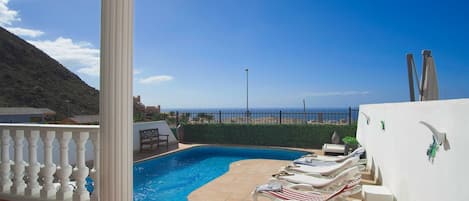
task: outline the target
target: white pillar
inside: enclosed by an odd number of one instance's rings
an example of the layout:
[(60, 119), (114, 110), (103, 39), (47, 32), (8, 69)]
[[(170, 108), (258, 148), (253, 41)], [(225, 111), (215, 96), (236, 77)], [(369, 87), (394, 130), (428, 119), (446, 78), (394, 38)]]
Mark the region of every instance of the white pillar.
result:
[(132, 88), (133, 40), (133, 0), (102, 0), (101, 21), (101, 67), (100, 71), (101, 75), (100, 80), (100, 146), (99, 175), (100, 199), (106, 201), (131, 201), (133, 184), (132, 170), (133, 158), (132, 152), (133, 140), (132, 133), (133, 111)]
[(40, 173), (44, 180), (43, 186), (40, 192), (40, 195), (41, 199), (48, 199), (54, 197), (56, 193), (56, 190), (53, 184), (53, 180), (54, 178), (53, 176), (56, 171), (56, 166), (53, 162), (53, 142), (55, 138), (56, 132), (54, 131), (43, 131), (41, 134), (41, 138), (43, 142), (44, 146), (44, 165), (41, 169)]
[(4, 193), (9, 191), (11, 186), (12, 186), (12, 182), (10, 178), (11, 172), (10, 174), (11, 167), (10, 169), (11, 162), (9, 157), (10, 153), (9, 150), (11, 137), (10, 136), (10, 130), (8, 129), (3, 129), (1, 138), (2, 148), (1, 158), (0, 173), (0, 192)]
[(40, 170), (40, 165), (37, 159), (37, 148), (38, 140), (40, 135), (40, 131), (38, 130), (30, 130), (30, 132), (27, 136), (28, 143), (29, 147), (29, 164), (27, 168), (27, 177), (29, 178), (29, 182), (27, 186), (25, 194), (28, 196), (34, 196), (37, 194), (39, 194), (40, 188), (38, 181), (39, 174), (38, 176), (38, 174)]

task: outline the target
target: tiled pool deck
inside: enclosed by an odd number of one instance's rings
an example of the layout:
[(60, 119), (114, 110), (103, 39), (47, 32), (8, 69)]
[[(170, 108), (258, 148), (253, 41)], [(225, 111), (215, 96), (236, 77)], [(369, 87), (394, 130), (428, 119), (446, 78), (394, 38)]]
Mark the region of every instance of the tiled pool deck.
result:
[(251, 201), (251, 192), (257, 185), (265, 183), (271, 176), (273, 174), (277, 173), (281, 167), (287, 165), (290, 161), (274, 160), (268, 160), (252, 159), (250, 160), (243, 160), (232, 163), (228, 172), (207, 184), (192, 192), (187, 198), (191, 201), (205, 201), (209, 200), (232, 201)]
[[(252, 201), (251, 194), (252, 191), (257, 185), (265, 183), (271, 178), (271, 175), (277, 173), (282, 167), (287, 165), (292, 161), (259, 159), (250, 159), (248, 160), (243, 160), (232, 163), (228, 172), (192, 192), (188, 197), (188, 201)], [(153, 152), (153, 154), (145, 153), (136, 153), (134, 157), (137, 161), (145, 160), (165, 154), (201, 145), (195, 144), (190, 145), (186, 144), (179, 144), (178, 148), (174, 148), (168, 152), (161, 151), (157, 152)], [(300, 150), (312, 152), (319, 154), (323, 154), (321, 150), (305, 149), (296, 149)], [(259, 201), (270, 200), (265, 198), (259, 198)]]

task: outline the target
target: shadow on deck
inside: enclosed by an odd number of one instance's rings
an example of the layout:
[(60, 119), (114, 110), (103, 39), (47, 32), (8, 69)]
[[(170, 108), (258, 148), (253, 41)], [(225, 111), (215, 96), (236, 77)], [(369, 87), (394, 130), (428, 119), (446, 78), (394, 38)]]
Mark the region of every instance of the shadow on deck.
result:
[(179, 144), (173, 144), (168, 146), (168, 149), (166, 149), (166, 146), (160, 146), (159, 148), (147, 149), (140, 151), (134, 152), (134, 157), (133, 155), (134, 162), (139, 161), (143, 159), (150, 158), (161, 154), (179, 149)]

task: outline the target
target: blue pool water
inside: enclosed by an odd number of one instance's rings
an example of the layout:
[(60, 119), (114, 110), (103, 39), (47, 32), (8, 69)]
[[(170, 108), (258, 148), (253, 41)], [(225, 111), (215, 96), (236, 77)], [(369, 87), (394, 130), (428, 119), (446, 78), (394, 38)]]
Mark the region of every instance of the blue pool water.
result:
[(189, 194), (196, 189), (227, 172), (229, 168), (230, 163), (241, 160), (248, 159), (266, 159), (293, 160), (307, 153), (306, 152), (277, 149), (251, 148), (211, 146), (201, 146), (178, 152), (150, 160), (137, 163), (134, 166), (134, 201), (186, 201)]

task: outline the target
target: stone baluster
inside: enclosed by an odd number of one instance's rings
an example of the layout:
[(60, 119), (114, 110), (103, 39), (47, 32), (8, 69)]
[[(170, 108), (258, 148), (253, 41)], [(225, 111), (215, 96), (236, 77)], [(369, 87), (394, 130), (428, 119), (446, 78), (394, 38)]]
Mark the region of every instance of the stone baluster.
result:
[(56, 132), (54, 131), (47, 131), (41, 133), (41, 138), (43, 142), (44, 146), (44, 165), (41, 169), (41, 173), (40, 171), (41, 176), (44, 180), (42, 188), (40, 192), (40, 197), (45, 200), (54, 197), (56, 193), (56, 189), (53, 184), (54, 177), (53, 176), (56, 170), (56, 166), (53, 162), (53, 142), (55, 138)]
[(89, 168), (86, 166), (85, 161), (85, 145), (89, 137), (90, 133), (88, 132), (81, 132), (79, 133), (74, 135), (73, 137), (76, 144), (77, 153), (76, 151), (77, 157), (76, 166), (73, 171), (74, 171), (73, 175), (76, 181), (77, 188), (73, 194), (73, 201), (82, 201), (89, 200), (90, 198), (89, 193), (86, 188), (85, 186), (86, 182), (86, 178), (89, 174)]
[(66, 131), (59, 135), (58, 134), (58, 138), (60, 146), (60, 166), (57, 170), (57, 176), (59, 177), (60, 183), (60, 187), (56, 194), (56, 199), (59, 200), (66, 200), (71, 198), (73, 193), (72, 188), (69, 183), (70, 182), (70, 178), (69, 178), (72, 172), (72, 168), (69, 163), (69, 158), (68, 153), (69, 147), (69, 143), (72, 137), (72, 132)]
[(0, 169), (0, 192), (4, 193), (9, 191), (12, 185), (12, 182), (10, 178), (11, 172), (10, 174), (11, 167), (10, 169), (11, 162), (9, 156), (9, 150), (11, 137), (10, 136), (10, 130), (8, 129), (3, 129), (1, 138), (2, 148), (1, 160)]
[(27, 176), (29, 179), (29, 181), (27, 185), (25, 194), (28, 196), (34, 196), (38, 194), (40, 190), (40, 187), (38, 181), (38, 174), (40, 170), (40, 164), (38, 163), (37, 156), (37, 145), (40, 134), (40, 130), (31, 130), (29, 134), (28, 136), (27, 134), (27, 139), (29, 147), (29, 164), (27, 168)]
[(99, 154), (100, 156), (99, 149), (100, 151), (99, 144), (99, 132), (94, 132), (96, 133), (92, 133), (91, 139), (92, 141), (94, 153), (93, 168), (91, 169), (91, 173), (90, 175), (93, 181), (93, 192), (91, 195), (91, 200), (94, 201), (98, 201), (99, 199), (99, 181), (98, 183), (99, 175), (98, 167), (99, 165)]
[(12, 165), (13, 169), (13, 183), (11, 187), (11, 193), (16, 195), (24, 193), (24, 192), (26, 185), (24, 180), (23, 180), (25, 172), (25, 163), (23, 159), (23, 148), (24, 134), (24, 130), (16, 130), (16, 133), (15, 133), (13, 138), (14, 142), (14, 164)]

